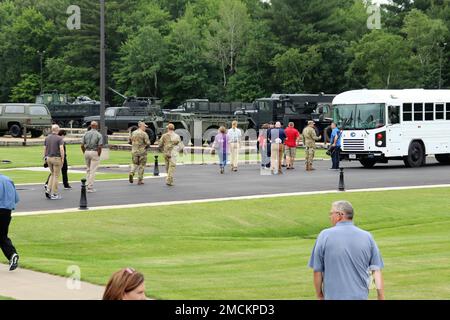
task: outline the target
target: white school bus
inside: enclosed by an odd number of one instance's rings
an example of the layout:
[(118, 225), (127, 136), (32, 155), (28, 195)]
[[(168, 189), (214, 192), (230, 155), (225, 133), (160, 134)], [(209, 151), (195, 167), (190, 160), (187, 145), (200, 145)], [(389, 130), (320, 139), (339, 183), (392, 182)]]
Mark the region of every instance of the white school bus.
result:
[(359, 160), (364, 167), (371, 168), (377, 163), (386, 163), (390, 160), (403, 160), (407, 167), (418, 167), (424, 165), (427, 155), (433, 155), (441, 163), (450, 164), (450, 90), (432, 90), (416, 89), (394, 90), (370, 90), (364, 89), (345, 92), (336, 96), (333, 101), (334, 120), (342, 132), (341, 158), (349, 160)]

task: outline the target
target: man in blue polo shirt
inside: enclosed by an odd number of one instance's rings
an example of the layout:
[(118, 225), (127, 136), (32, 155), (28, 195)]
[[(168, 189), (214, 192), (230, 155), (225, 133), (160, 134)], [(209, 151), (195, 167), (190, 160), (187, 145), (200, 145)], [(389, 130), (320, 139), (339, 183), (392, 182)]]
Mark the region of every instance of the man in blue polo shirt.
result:
[(332, 132), (330, 138), (330, 143), (334, 148), (331, 155), (332, 159), (332, 170), (339, 170), (340, 157), (341, 145), (341, 140), (342, 132), (337, 126), (335, 122), (334, 121), (331, 125)]
[(11, 221), (11, 213), (13, 209), (14, 211), (16, 205), (19, 201), (19, 197), (13, 182), (9, 178), (5, 176), (0, 174), (0, 247), (2, 251), (6, 257), (9, 261), (9, 270), (12, 271), (16, 269), (18, 265), (19, 257), (16, 250), (11, 241), (8, 237), (9, 226)]
[(346, 201), (338, 201), (332, 204), (330, 216), (333, 227), (322, 231), (319, 235), (314, 246), (308, 266), (314, 270), (314, 282), (317, 298), (321, 300), (367, 300), (370, 286), (370, 273), (372, 273), (375, 283), (379, 300), (384, 300), (384, 288), (381, 270), (384, 266), (383, 260), (376, 244), (371, 234), (353, 225), (353, 217), (354, 213), (352, 205)]

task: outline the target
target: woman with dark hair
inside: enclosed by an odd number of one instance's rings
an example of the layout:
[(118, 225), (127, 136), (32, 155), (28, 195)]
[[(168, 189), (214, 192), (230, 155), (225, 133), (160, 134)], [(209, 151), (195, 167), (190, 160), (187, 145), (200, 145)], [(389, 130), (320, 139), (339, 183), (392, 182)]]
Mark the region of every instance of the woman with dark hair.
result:
[(126, 268), (120, 270), (113, 274), (106, 287), (102, 300), (146, 300), (145, 289), (144, 276), (132, 268)]

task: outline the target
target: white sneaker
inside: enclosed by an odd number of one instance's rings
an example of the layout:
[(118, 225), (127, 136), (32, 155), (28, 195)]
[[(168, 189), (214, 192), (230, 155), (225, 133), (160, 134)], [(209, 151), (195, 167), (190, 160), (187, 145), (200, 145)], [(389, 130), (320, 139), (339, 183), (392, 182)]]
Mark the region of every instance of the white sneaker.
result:
[(87, 192), (90, 193), (95, 193), (96, 191), (96, 189), (87, 189)]
[(57, 194), (52, 194), (50, 199), (53, 200), (60, 200), (62, 199), (61, 195)]

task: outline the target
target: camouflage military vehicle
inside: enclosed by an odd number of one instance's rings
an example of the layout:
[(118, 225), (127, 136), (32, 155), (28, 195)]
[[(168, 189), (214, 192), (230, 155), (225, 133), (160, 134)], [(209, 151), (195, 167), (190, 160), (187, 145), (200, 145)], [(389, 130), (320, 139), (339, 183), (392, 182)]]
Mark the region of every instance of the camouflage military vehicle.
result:
[[(91, 99), (85, 96), (81, 96), (74, 99), (65, 94), (61, 94), (56, 91), (52, 91), (54, 92), (41, 94), (36, 97), (36, 103), (45, 104), (50, 111), (52, 117), (52, 121), (62, 127), (71, 127), (80, 128), (82, 125), (84, 117), (98, 115), (100, 112), (100, 102)], [(109, 105), (105, 106), (109, 108)]]
[[(162, 135), (163, 129), (164, 115), (160, 107), (156, 98), (150, 97), (128, 97), (122, 96), (126, 99), (121, 107), (109, 107), (105, 112), (105, 124), (108, 134), (112, 134), (114, 132), (124, 131), (126, 130), (130, 131), (135, 127), (136, 127), (139, 121), (144, 121), (148, 126), (147, 133), (149, 136), (151, 144), (154, 144), (157, 138)], [(100, 115), (85, 117), (82, 126), (88, 128), (93, 120), (100, 124)]]
[(240, 110), (251, 109), (253, 105), (252, 103), (233, 102), (229, 103), (225, 102), (211, 102), (206, 99), (191, 99), (185, 101), (182, 105), (175, 109), (169, 110), (164, 110), (165, 125), (172, 122), (175, 125), (176, 131), (184, 140), (189, 140), (195, 144), (199, 143), (194, 141), (202, 139), (201, 143), (205, 142), (210, 143), (213, 141), (219, 127), (223, 126), (230, 128), (231, 124), (234, 120), (238, 121), (238, 126), (244, 133), (248, 128), (248, 116), (243, 114), (235, 115), (236, 111)]
[(7, 133), (16, 138), (22, 137), (25, 127), (26, 127), (27, 132), (30, 132), (33, 138), (39, 137), (46, 131), (50, 129), (52, 123), (50, 113), (46, 106), (41, 104), (10, 103), (11, 104), (0, 104), (0, 137)]

